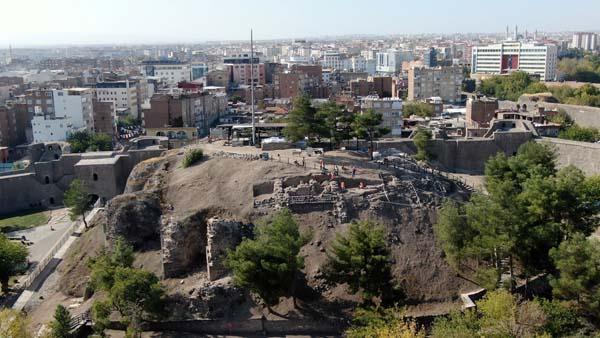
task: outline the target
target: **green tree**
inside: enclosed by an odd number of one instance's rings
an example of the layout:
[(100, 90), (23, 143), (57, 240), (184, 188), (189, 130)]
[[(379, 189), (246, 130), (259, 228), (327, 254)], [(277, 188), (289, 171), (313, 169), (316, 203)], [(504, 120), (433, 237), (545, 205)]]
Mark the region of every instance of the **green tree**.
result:
[(99, 332), (105, 330), (111, 311), (116, 311), (122, 316), (122, 320), (130, 329), (139, 329), (141, 322), (146, 319), (156, 317), (162, 313), (162, 307), (164, 291), (157, 278), (153, 273), (140, 269), (132, 268), (133, 258), (133, 248), (122, 239), (117, 239), (111, 251), (104, 251), (97, 257), (89, 261), (91, 279), (90, 283), (94, 290), (106, 292), (107, 296), (105, 300), (95, 302), (92, 312), (96, 326), (95, 330)]
[(113, 150), (112, 140), (110, 136), (106, 134), (100, 134), (96, 133), (91, 136), (89, 142), (88, 149), (92, 151), (109, 151)]
[(26, 315), (21, 311), (15, 310), (8, 308), (0, 309), (0, 337), (15, 338), (27, 338), (32, 337), (28, 331), (27, 326), (27, 320)]
[(83, 181), (76, 179), (71, 182), (68, 190), (64, 193), (64, 202), (66, 206), (70, 208), (69, 212), (70, 214), (71, 220), (75, 220), (81, 216), (83, 221), (86, 228), (89, 227), (85, 219), (85, 213), (91, 209), (91, 204), (90, 197), (88, 193), (87, 188)]
[(600, 141), (600, 132), (597, 128), (589, 127), (582, 127), (574, 123), (573, 125), (561, 131), (559, 135), (559, 138), (577, 141), (584, 142), (589, 142), (594, 143)]
[(472, 337), (531, 337), (544, 334), (544, 326), (546, 322), (545, 314), (537, 302), (519, 302), (517, 298), (505, 290), (496, 290), (488, 293), (477, 305), (477, 310), (468, 310), (464, 313), (454, 312), (447, 318), (441, 317), (435, 320), (432, 329), (432, 337), (436, 338), (447, 337), (453, 338)]
[(531, 82), (525, 89), (525, 93), (534, 94), (539, 93), (543, 93), (548, 92), (548, 90), (547, 86), (540, 82)]
[(414, 143), (417, 148), (417, 153), (414, 157), (418, 160), (425, 161), (429, 159), (430, 155), (427, 150), (428, 144), (432, 137), (432, 134), (430, 130), (422, 128), (419, 128), (416, 132), (413, 138)]
[(422, 338), (426, 337), (426, 332), (418, 328), (414, 322), (407, 321), (404, 317), (402, 309), (394, 308), (360, 308), (356, 309), (353, 316), (352, 325), (345, 333), (345, 337), (354, 338)]
[(404, 104), (402, 108), (403, 116), (407, 118), (414, 115), (425, 118), (433, 117), (434, 113), (434, 108), (432, 105), (425, 102), (412, 102)]
[(95, 133), (91, 133), (87, 131), (77, 131), (68, 135), (67, 141), (71, 146), (71, 152), (76, 153), (81, 153), (85, 152), (89, 150), (94, 151), (109, 151), (113, 149), (112, 140), (110, 136), (106, 134)]
[(317, 118), (319, 121), (323, 121), (322, 132), (322, 136), (329, 138), (331, 143), (337, 146), (341, 141), (349, 139), (350, 127), (349, 129), (350, 120), (349, 115), (344, 106), (333, 102), (327, 102), (319, 107), (317, 111)]
[(52, 338), (67, 338), (71, 337), (70, 331), (71, 329), (71, 322), (72, 318), (70, 313), (63, 305), (59, 304), (55, 309), (54, 318), (50, 325)]
[(8, 292), (10, 277), (14, 275), (25, 268), (27, 264), (28, 249), (20, 243), (11, 241), (4, 235), (0, 233), (0, 282), (3, 294), (4, 293)]
[(284, 131), (284, 135), (292, 141), (296, 141), (303, 140), (306, 136), (310, 140), (324, 134), (324, 127), (323, 122), (319, 117), (316, 109), (312, 106), (310, 98), (308, 95), (301, 95), (295, 99), (293, 109), (289, 112), (287, 125)]
[(482, 80), (479, 91), (488, 96), (494, 96), (500, 99), (506, 100), (517, 101), (520, 96), (524, 93), (528, 87), (533, 81), (527, 73), (519, 71), (506, 76), (494, 76), (488, 79)]
[(357, 293), (361, 291), (364, 303), (370, 303), (376, 297), (381, 299), (382, 303), (390, 304), (399, 299), (399, 291), (394, 284), (391, 270), (390, 253), (385, 238), (385, 232), (384, 228), (369, 221), (361, 221), (350, 224), (347, 235), (337, 234), (327, 254), (328, 258), (324, 268), (324, 275), (329, 284), (340, 284), (347, 283), (352, 293)]
[(560, 299), (577, 301), (582, 310), (596, 318), (600, 318), (600, 243), (595, 239), (588, 239), (582, 234), (577, 234), (565, 241), (558, 246), (550, 251), (550, 255), (554, 262), (558, 271), (558, 276), (551, 280), (551, 284), (554, 296)]
[(510, 286), (514, 286), (515, 268), (519, 267), (522, 278), (554, 270), (549, 254), (550, 249), (557, 246), (565, 239), (579, 233), (589, 235), (597, 227), (600, 205), (596, 202), (600, 197), (600, 179), (594, 177), (586, 178), (580, 170), (571, 166), (556, 171), (553, 150), (546, 145), (532, 142), (521, 146), (516, 156), (508, 157), (502, 154), (490, 158), (486, 164), (486, 194), (474, 194), (463, 207), (450, 202), (445, 203), (439, 212), (438, 222), (435, 226), (436, 235), (449, 263), (460, 272), (471, 274), (478, 281), (490, 289), (500, 285), (500, 275), (508, 273)]
[(553, 300), (537, 299), (536, 301), (538, 302), (546, 318), (546, 321), (544, 325), (544, 332), (548, 333), (553, 337), (572, 336), (576, 331), (582, 327), (581, 321), (576, 312), (570, 304), (566, 302), (557, 300)]
[(382, 114), (376, 112), (372, 109), (368, 109), (360, 114), (355, 115), (354, 120), (351, 125), (354, 133), (358, 138), (363, 138), (370, 142), (370, 147), (369, 152), (371, 160), (373, 159), (374, 140), (390, 132), (389, 128), (381, 127), (381, 125), (383, 118)]
[(278, 303), (280, 297), (288, 295), (292, 296), (295, 304), (295, 285), (298, 272), (303, 266), (303, 259), (299, 254), (300, 249), (308, 240), (308, 235), (302, 235), (297, 224), (289, 210), (285, 209), (275, 214), (271, 220), (264, 220), (257, 226), (255, 239), (244, 239), (235, 250), (228, 253), (226, 264), (233, 272), (234, 281), (238, 286), (248, 289), (261, 297), (270, 311), (272, 306)]

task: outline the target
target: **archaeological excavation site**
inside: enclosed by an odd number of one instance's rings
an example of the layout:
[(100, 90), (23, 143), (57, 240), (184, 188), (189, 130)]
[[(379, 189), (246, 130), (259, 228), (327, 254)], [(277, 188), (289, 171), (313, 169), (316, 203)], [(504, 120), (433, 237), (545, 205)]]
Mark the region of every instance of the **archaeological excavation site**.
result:
[[(209, 320), (219, 323), (251, 323), (262, 320), (291, 323), (297, 326), (318, 319), (345, 326), (360, 298), (344, 285), (331, 285), (325, 282), (323, 272), (329, 248), (336, 235), (347, 233), (350, 223), (360, 220), (370, 220), (385, 228), (385, 240), (390, 249), (393, 279), (405, 292), (407, 315), (416, 318), (427, 318), (463, 307), (461, 294), (478, 290), (478, 286), (458, 276), (446, 262), (433, 232), (437, 211), (447, 198), (462, 202), (470, 197), (471, 189), (444, 174), (421, 165), (409, 158), (399, 157), (385, 163), (367, 162), (358, 155), (333, 152), (324, 157), (303, 159), (274, 156), (267, 160), (257, 156), (208, 148), (201, 162), (186, 168), (182, 166), (183, 150), (173, 150), (138, 164), (129, 175), (124, 193), (113, 198), (95, 215), (91, 225), (58, 268), (60, 275), (59, 289), (53, 297), (79, 299), (81, 309), (89, 308), (96, 295), (87, 300), (86, 290), (90, 273), (88, 260), (103, 250), (109, 250), (120, 237), (130, 243), (135, 251), (134, 267), (146, 269), (158, 276), (166, 291), (165, 322), (173, 323)], [(226, 262), (227, 255), (245, 239), (254, 237), (256, 226), (282, 208), (290, 210), (301, 231), (311, 235), (300, 251), (304, 264), (298, 277), (297, 296), (303, 306), (298, 309), (289, 298), (282, 298), (269, 312), (258, 296), (236, 286)], [(169, 330), (173, 327), (161, 326), (153, 329)], [(45, 307), (37, 307), (34, 312), (44, 311)]]

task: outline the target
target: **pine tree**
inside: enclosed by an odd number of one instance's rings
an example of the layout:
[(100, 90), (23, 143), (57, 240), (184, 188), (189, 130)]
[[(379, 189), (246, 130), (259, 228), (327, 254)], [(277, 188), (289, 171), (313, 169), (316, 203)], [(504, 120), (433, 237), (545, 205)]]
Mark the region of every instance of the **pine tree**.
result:
[(70, 313), (64, 306), (59, 304), (55, 309), (54, 320), (50, 323), (51, 329), (51, 336), (54, 338), (67, 338), (71, 337), (70, 331), (72, 318)]

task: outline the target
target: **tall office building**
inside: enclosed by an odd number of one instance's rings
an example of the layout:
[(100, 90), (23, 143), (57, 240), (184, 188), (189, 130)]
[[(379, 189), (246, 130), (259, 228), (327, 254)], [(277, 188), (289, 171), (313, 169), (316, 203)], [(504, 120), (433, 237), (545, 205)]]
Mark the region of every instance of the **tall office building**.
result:
[(542, 81), (550, 81), (555, 80), (558, 54), (558, 48), (556, 45), (536, 43), (525, 43), (517, 41), (508, 41), (502, 43), (483, 46), (473, 47), (471, 69), (472, 74), (503, 74), (515, 71), (524, 71), (531, 75), (539, 76)]
[(425, 52), (424, 57), (424, 65), (427, 67), (437, 67), (437, 53), (435, 48), (434, 47), (430, 47), (429, 51)]

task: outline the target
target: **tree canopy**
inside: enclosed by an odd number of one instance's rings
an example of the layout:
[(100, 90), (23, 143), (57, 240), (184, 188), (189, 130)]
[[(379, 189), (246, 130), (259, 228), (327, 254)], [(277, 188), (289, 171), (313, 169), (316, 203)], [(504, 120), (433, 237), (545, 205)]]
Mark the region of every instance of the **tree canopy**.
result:
[(559, 133), (559, 138), (577, 141), (584, 142), (589, 142), (594, 143), (600, 141), (600, 132), (597, 128), (589, 127), (582, 127), (574, 123), (573, 125), (563, 130)]
[(596, 202), (600, 197), (597, 177), (586, 178), (580, 169), (570, 166), (557, 171), (554, 164), (554, 152), (548, 145), (532, 142), (521, 146), (516, 156), (510, 157), (500, 154), (489, 159), (486, 165), (486, 189), (489, 194), (474, 194), (466, 204), (462, 205), (448, 201), (440, 211), (435, 231), (450, 264), (462, 272), (475, 271), (474, 278), (487, 288), (495, 288), (501, 284), (500, 276), (507, 273), (509, 286), (514, 286), (515, 266), (519, 266), (523, 278), (542, 272), (553, 271), (553, 265), (549, 255), (550, 249), (558, 246), (563, 240), (579, 233), (589, 235), (597, 225), (600, 205)]
[(347, 235), (337, 234), (327, 254), (328, 260), (324, 268), (324, 276), (330, 284), (340, 284), (347, 283), (351, 292), (356, 293), (361, 292), (364, 303), (371, 303), (374, 298), (378, 298), (385, 304), (391, 304), (401, 297), (399, 289), (395, 286), (391, 272), (391, 258), (389, 249), (385, 240), (385, 231), (383, 227), (370, 221), (358, 221), (350, 224)]
[(302, 140), (306, 137), (310, 138), (316, 138), (323, 134), (324, 127), (323, 122), (319, 117), (317, 113), (317, 109), (312, 106), (310, 98), (308, 95), (300, 95), (294, 100), (293, 109), (288, 113), (287, 125), (284, 131), (284, 135), (292, 141), (297, 141)]
[(425, 118), (429, 117), (433, 117), (434, 113), (434, 109), (432, 105), (425, 102), (416, 101), (418, 102), (411, 102), (404, 104), (402, 108), (403, 116), (407, 118), (414, 115)]
[(51, 333), (51, 338), (67, 338), (71, 337), (70, 331), (71, 327), (71, 322), (72, 318), (70, 313), (63, 305), (59, 304), (55, 310), (53, 321), (50, 323)]
[(14, 275), (22, 269), (26, 268), (27, 262), (28, 251), (26, 247), (20, 243), (9, 240), (4, 234), (0, 234), (0, 281), (2, 290), (5, 294), (8, 290), (9, 278)]
[(558, 271), (557, 277), (551, 280), (554, 295), (561, 299), (576, 301), (585, 313), (594, 317), (600, 320), (600, 243), (596, 238), (588, 239), (582, 234), (578, 233), (571, 238), (563, 242), (556, 248), (551, 249), (550, 255), (555, 264)]
[(88, 151), (108, 151), (113, 150), (112, 140), (110, 136), (106, 134), (96, 133), (91, 133), (87, 131), (77, 131), (72, 133), (67, 137), (67, 141), (71, 146), (71, 152), (76, 153), (82, 153)]
[(70, 208), (69, 212), (70, 214), (71, 220), (75, 220), (81, 216), (86, 227), (87, 227), (87, 223), (85, 219), (85, 213), (90, 210), (92, 206), (89, 194), (86, 186), (83, 181), (76, 179), (71, 182), (68, 190), (64, 193), (64, 202), (66, 206)]
[(431, 155), (429, 153), (427, 149), (429, 142), (432, 137), (432, 133), (429, 129), (419, 128), (416, 132), (413, 138), (414, 143), (417, 148), (417, 153), (414, 157), (418, 160), (424, 161), (429, 159)]
[(106, 299), (95, 301), (92, 312), (96, 326), (96, 330), (103, 331), (112, 311), (117, 311), (122, 317), (122, 321), (130, 328), (137, 330), (142, 320), (149, 318), (154, 318), (162, 313), (162, 306), (164, 291), (157, 276), (150, 272), (132, 267), (133, 259), (133, 247), (122, 239), (117, 239), (111, 251), (104, 251), (98, 256), (88, 262), (91, 270), (91, 277), (90, 286), (96, 291), (106, 291)]
[(390, 129), (385, 127), (381, 127), (383, 117), (381, 113), (377, 113), (372, 109), (368, 109), (356, 115), (351, 125), (353, 130), (354, 135), (358, 138), (363, 138), (370, 142), (370, 147), (369, 151), (371, 159), (373, 159), (373, 149), (374, 140), (389, 133)]
[(5, 309), (0, 309), (0, 337), (21, 338), (28, 338), (33, 336), (28, 332), (27, 325), (27, 319), (24, 313), (20, 311), (8, 308), (3, 308)]
[(226, 264), (233, 272), (234, 282), (239, 286), (247, 289), (257, 294), (265, 303), (269, 307), (278, 303), (280, 297), (289, 296), (295, 297), (295, 285), (298, 271), (302, 268), (304, 263), (303, 259), (299, 254), (300, 249), (309, 240), (309, 235), (300, 233), (298, 224), (289, 210), (285, 209), (278, 212), (270, 219), (264, 220), (256, 227), (256, 239), (245, 238), (235, 250), (228, 253)]

